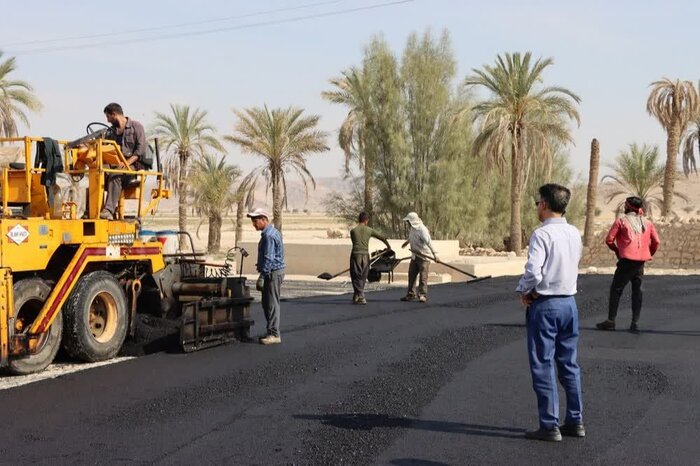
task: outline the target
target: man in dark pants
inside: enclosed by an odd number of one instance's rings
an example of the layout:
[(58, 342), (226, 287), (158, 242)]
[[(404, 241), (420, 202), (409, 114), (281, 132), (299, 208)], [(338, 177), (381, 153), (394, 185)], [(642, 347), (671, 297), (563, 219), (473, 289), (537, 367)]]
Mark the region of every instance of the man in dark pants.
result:
[[(146, 136), (143, 126), (137, 121), (124, 116), (122, 107), (116, 103), (110, 103), (104, 109), (104, 113), (108, 122), (112, 125), (105, 138), (115, 140), (120, 147), (128, 166), (136, 170), (141, 170), (145, 167), (142, 162), (147, 150)], [(107, 197), (103, 208), (100, 214), (100, 218), (112, 220), (115, 216), (124, 180), (129, 175), (110, 173), (107, 177)], [(127, 166), (119, 165), (117, 169), (127, 169)]]
[(350, 231), (350, 235), (352, 243), (352, 250), (350, 260), (350, 273), (354, 292), (353, 299), (353, 303), (362, 305), (366, 304), (366, 299), (364, 295), (364, 289), (370, 266), (369, 244), (370, 238), (374, 237), (384, 243), (388, 249), (392, 249), (387, 240), (387, 239), (368, 226), (369, 216), (366, 212), (361, 212), (358, 217), (358, 225)]
[[(529, 360), (534, 390), (536, 394), (539, 414), (539, 429), (526, 432), (526, 438), (549, 441), (562, 441), (562, 436), (585, 437), (585, 431), (582, 418), (582, 405), (580, 371), (577, 361), (577, 346), (579, 334), (578, 313), (575, 298), (577, 287), (578, 266), (582, 250), (581, 233), (563, 218), (571, 193), (566, 187), (555, 184), (547, 184), (539, 187), (539, 198), (536, 202), (538, 217), (543, 224), (533, 232), (530, 240), (525, 271), (516, 289), (520, 294), (521, 304), (527, 308), (526, 319)], [(566, 417), (563, 425), (559, 426), (559, 402), (556, 374), (566, 393)]]
[(614, 222), (606, 238), (606, 243), (619, 259), (610, 290), (608, 319), (595, 325), (599, 330), (615, 330), (615, 321), (620, 299), (624, 289), (628, 283), (632, 282), (632, 318), (629, 330), (634, 333), (639, 331), (638, 323), (642, 306), (642, 281), (645, 263), (650, 260), (657, 250), (660, 244), (658, 235), (652, 222), (644, 218), (643, 203), (641, 198), (633, 196), (626, 199), (624, 208), (625, 214)]
[(247, 214), (256, 230), (261, 232), (261, 238), (258, 245), (257, 270), (263, 278), (262, 305), (267, 322), (267, 334), (259, 339), (260, 343), (266, 345), (281, 343), (280, 328), (280, 293), (285, 271), (284, 251), (281, 233), (269, 222), (270, 214), (263, 209), (259, 208)]

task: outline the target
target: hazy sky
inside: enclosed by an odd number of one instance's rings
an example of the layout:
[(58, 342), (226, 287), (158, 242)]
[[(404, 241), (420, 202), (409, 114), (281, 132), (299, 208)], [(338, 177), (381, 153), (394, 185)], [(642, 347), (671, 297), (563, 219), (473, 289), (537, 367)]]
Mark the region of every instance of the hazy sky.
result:
[[(700, 77), (700, 53), (697, 49), (700, 1), (500, 1), (478, 2), (439, 0), (421, 0), (335, 15), (340, 11), (385, 4), (392, 0), (325, 1), (320, 0), (194, 1), (145, 1), (123, 0), (117, 2), (2, 0), (0, 11), (0, 50), (18, 58), (14, 78), (30, 81), (44, 106), (41, 114), (31, 116), (31, 134), (71, 139), (83, 135), (88, 121), (105, 121), (101, 109), (110, 101), (121, 102), (126, 114), (149, 125), (154, 111), (167, 112), (169, 103), (181, 103), (206, 109), (220, 134), (229, 134), (234, 122), (231, 107), (297, 105), (322, 116), (321, 127), (330, 132), (331, 153), (310, 157), (309, 166), (314, 176), (337, 176), (342, 166), (342, 154), (336, 145), (337, 129), (347, 110), (321, 100), (320, 91), (330, 88), (328, 79), (361, 60), (362, 50), (373, 34), (381, 33), (399, 54), (412, 31), (449, 29), (461, 80), (474, 68), (493, 61), (498, 53), (531, 50), (536, 56), (553, 57), (555, 63), (545, 74), (546, 84), (565, 86), (581, 96), (581, 126), (573, 131), (576, 144), (570, 151), (574, 169), (586, 172), (591, 138), (599, 138), (604, 163), (610, 160), (631, 142), (658, 144), (665, 155), (665, 136), (660, 127), (644, 110), (650, 83), (662, 77), (687, 79), (696, 82)], [(231, 160), (246, 170), (256, 165), (255, 160), (228, 146)], [(261, 24), (313, 15), (318, 17), (277, 24)], [(58, 41), (53, 39), (95, 35), (87, 40)], [(91, 45), (91, 47), (56, 50), (52, 48)], [(180, 37), (141, 40), (170, 34)], [(146, 32), (122, 33), (141, 29), (153, 29)], [(171, 27), (196, 22), (200, 24)]]

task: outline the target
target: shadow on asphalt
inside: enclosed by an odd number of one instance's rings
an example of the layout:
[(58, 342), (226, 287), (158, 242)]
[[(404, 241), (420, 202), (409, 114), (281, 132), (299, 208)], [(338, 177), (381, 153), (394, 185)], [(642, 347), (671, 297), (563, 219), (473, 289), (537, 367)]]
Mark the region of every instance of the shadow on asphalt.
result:
[(402, 458), (398, 459), (391, 460), (389, 464), (400, 466), (449, 466), (448, 463), (436, 462), (437, 461), (424, 460), (413, 458)]
[(461, 434), (475, 436), (510, 438), (523, 438), (525, 429), (506, 427), (491, 426), (479, 424), (470, 424), (441, 421), (426, 420), (377, 414), (352, 413), (348, 414), (302, 415), (294, 415), (293, 418), (308, 420), (319, 420), (322, 424), (338, 428), (354, 430), (370, 430), (374, 428), (406, 428), (429, 431)]
[(614, 331), (606, 330), (600, 330), (593, 326), (588, 327), (580, 327), (580, 331), (586, 330), (601, 333), (609, 333), (613, 334), (617, 333), (621, 333), (638, 335), (642, 334), (659, 335), (682, 336), (696, 336), (700, 337), (700, 331), (694, 330), (663, 330), (641, 329), (637, 332), (632, 332), (625, 328), (618, 328)]
[(491, 324), (487, 324), (484, 326), (494, 327), (515, 328), (524, 328), (527, 326), (523, 323), (521, 324), (509, 323), (511, 324), (505, 323), (489, 323)]

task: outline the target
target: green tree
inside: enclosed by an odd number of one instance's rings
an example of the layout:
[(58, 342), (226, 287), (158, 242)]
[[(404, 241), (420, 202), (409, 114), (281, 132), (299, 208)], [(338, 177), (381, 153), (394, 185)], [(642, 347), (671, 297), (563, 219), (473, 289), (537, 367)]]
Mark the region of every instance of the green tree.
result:
[[(478, 176), (484, 171), (474, 158), (469, 157), (472, 137), (469, 96), (457, 89), (456, 68), (449, 37), (446, 32), (437, 38), (428, 31), (421, 35), (411, 34), (400, 61), (383, 38), (375, 36), (365, 48), (361, 68), (363, 99), (362, 118), (354, 120), (357, 127), (353, 134), (361, 134), (364, 158), (371, 161), (371, 169), (365, 164), (365, 178), (372, 177), (374, 213), (373, 225), (391, 235), (405, 234), (402, 218), (411, 210), (419, 213), (435, 238), (456, 237), (467, 234), (467, 229), (481, 227), (486, 221), (485, 214), (478, 209), (487, 201), (475, 195), (486, 180)], [(357, 201), (357, 191), (347, 195), (334, 194), (326, 204), (328, 211), (344, 218), (354, 218), (363, 204)]]
[[(665, 167), (660, 164), (658, 146), (640, 145), (632, 142), (627, 150), (621, 151), (616, 158), (614, 163), (608, 166), (613, 169), (613, 174), (604, 176), (601, 181), (609, 179), (615, 183), (617, 189), (608, 196), (607, 203), (618, 197), (638, 196), (643, 200), (647, 213), (651, 216), (655, 207), (663, 208), (664, 201), (660, 195), (665, 178)], [(687, 201), (687, 197), (681, 193), (675, 192), (677, 196)], [(617, 206), (618, 211), (624, 202), (624, 198)]]
[(344, 105), (348, 108), (348, 113), (340, 127), (338, 134), (338, 144), (344, 152), (345, 158), (344, 174), (346, 178), (352, 176), (351, 167), (354, 162), (363, 172), (363, 210), (367, 212), (372, 220), (373, 215), (374, 161), (367, 157), (365, 149), (365, 132), (368, 127), (370, 108), (369, 96), (362, 70), (355, 67), (352, 67), (342, 72), (341, 78), (334, 78), (329, 81), (336, 89), (332, 91), (325, 91), (321, 94), (323, 98), (333, 103)]
[(553, 143), (564, 144), (573, 142), (567, 124), (569, 120), (580, 121), (575, 105), (580, 102), (580, 98), (569, 90), (559, 86), (542, 86), (544, 70), (553, 64), (552, 58), (532, 60), (531, 52), (523, 54), (515, 53), (497, 57), (495, 65), (484, 65), (482, 70), (473, 69), (473, 75), (466, 78), (465, 84), (469, 87), (483, 87), (491, 93), (490, 97), (474, 106), (474, 118), (480, 120), (481, 126), (473, 145), (474, 154), (484, 154), (490, 162), (504, 171), (510, 169), (510, 234), (509, 249), (521, 254), (522, 249), (522, 216), (521, 212), (522, 194), (530, 167), (542, 164), (547, 169), (551, 168)]
[(194, 160), (192, 168), (192, 189), (193, 204), (205, 217), (208, 222), (208, 240), (207, 253), (218, 253), (221, 245), (221, 232), (224, 215), (233, 209), (233, 206), (237, 204), (238, 194), (233, 188), (241, 173), (240, 169), (234, 165), (227, 164), (223, 154), (218, 160), (214, 155), (204, 154), (203, 156)]
[(407, 172), (410, 161), (405, 146), (405, 123), (402, 86), (399, 70), (399, 63), (386, 41), (381, 36), (374, 36), (365, 50), (362, 64), (363, 74), (370, 104), (366, 114), (366, 129), (364, 133), (365, 145), (365, 158), (371, 162), (377, 205), (374, 209), (373, 225), (389, 233), (397, 234), (403, 227), (402, 219), (405, 215), (410, 186), (407, 182)]
[(696, 89), (692, 82), (676, 80), (675, 82), (667, 78), (651, 83), (652, 90), (647, 101), (647, 112), (656, 118), (667, 133), (667, 156), (664, 174), (662, 216), (667, 216), (671, 214), (675, 189), (677, 155), (679, 150), (681, 137), (685, 131), (689, 122), (698, 116), (698, 112), (700, 108), (700, 100)]
[[(207, 112), (200, 109), (192, 109), (187, 105), (170, 104), (171, 114), (156, 112), (154, 125), (152, 129), (152, 137), (157, 137), (162, 144), (166, 153), (164, 171), (168, 185), (178, 197), (178, 215), (180, 231), (187, 231), (187, 208), (189, 185), (189, 159), (200, 157), (209, 149), (224, 152), (223, 146), (215, 136), (216, 129), (207, 122)], [(184, 237), (180, 237), (180, 244), (181, 249), (185, 247)]]
[(14, 137), (18, 135), (17, 120), (29, 127), (29, 121), (27, 116), (25, 110), (36, 112), (40, 110), (42, 106), (33, 93), (33, 88), (25, 81), (12, 79), (10, 74), (16, 70), (16, 61), (14, 56), (3, 60), (3, 52), (0, 50), (0, 137)]
[(246, 177), (250, 195), (254, 192), (257, 184), (261, 178), (265, 181), (267, 188), (272, 190), (273, 204), (273, 221), (277, 229), (282, 230), (282, 210), (287, 204), (287, 189), (286, 174), (291, 171), (300, 177), (307, 197), (309, 183), (315, 188), (315, 180), (306, 167), (306, 159), (309, 154), (323, 152), (329, 150), (325, 143), (328, 134), (317, 129), (319, 115), (304, 116), (302, 109), (292, 107), (269, 110), (266, 106), (233, 111), (237, 117), (233, 134), (225, 136), (226, 140), (240, 147), (244, 153), (252, 154), (262, 158), (263, 163)]

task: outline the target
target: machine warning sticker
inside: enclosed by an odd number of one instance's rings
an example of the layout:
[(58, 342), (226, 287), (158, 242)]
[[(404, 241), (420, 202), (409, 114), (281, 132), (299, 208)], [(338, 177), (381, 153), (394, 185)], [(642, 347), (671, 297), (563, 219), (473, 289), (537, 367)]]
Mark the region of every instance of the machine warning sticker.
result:
[(7, 235), (8, 239), (16, 244), (20, 244), (26, 241), (29, 236), (28, 228), (20, 224), (18, 224), (8, 230)]
[(117, 245), (108, 245), (105, 251), (105, 255), (108, 257), (115, 258), (120, 257), (120, 253), (121, 251), (119, 246)]

